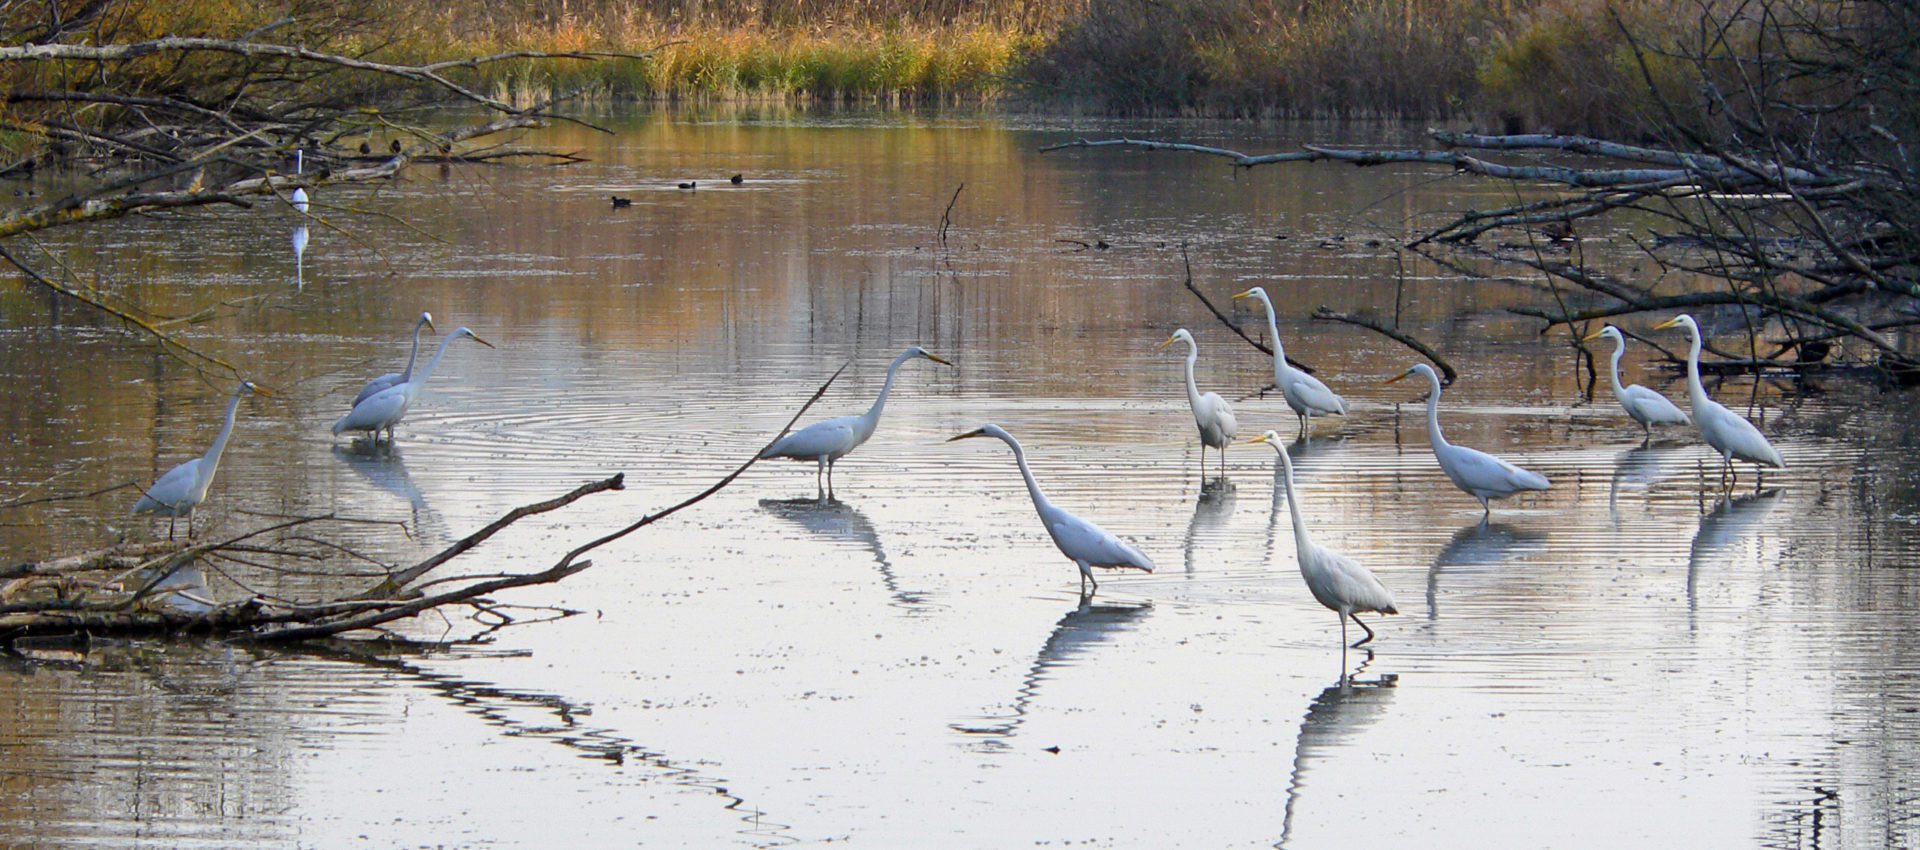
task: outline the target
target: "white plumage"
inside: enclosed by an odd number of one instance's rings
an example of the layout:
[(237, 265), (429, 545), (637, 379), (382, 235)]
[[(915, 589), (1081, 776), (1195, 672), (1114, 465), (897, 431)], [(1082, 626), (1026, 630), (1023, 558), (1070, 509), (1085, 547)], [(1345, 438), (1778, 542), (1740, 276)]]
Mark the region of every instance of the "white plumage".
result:
[(174, 534), (173, 520), (183, 516), (189, 518), (189, 538), (192, 534), (191, 520), (194, 509), (204, 502), (235, 424), (238, 404), (243, 395), (261, 390), (250, 381), (243, 381), (230, 400), (222, 429), (205, 455), (174, 467), (147, 488), (132, 510), (133, 515), (148, 514), (169, 517), (169, 540)]
[(1606, 337), (1613, 339), (1617, 345), (1611, 359), (1609, 374), (1613, 393), (1621, 406), (1634, 421), (1638, 422), (1649, 436), (1651, 425), (1680, 425), (1691, 424), (1691, 419), (1662, 394), (1637, 384), (1622, 387), (1620, 364), (1626, 345), (1625, 337), (1615, 326), (1608, 324), (1600, 331), (1587, 337), (1584, 342)]
[(1699, 359), (1702, 348), (1702, 340), (1697, 323), (1690, 315), (1682, 314), (1657, 326), (1656, 330), (1683, 325), (1689, 334), (1688, 383), (1691, 412), (1704, 440), (1723, 457), (1724, 470), (1731, 472), (1733, 458), (1769, 467), (1784, 468), (1784, 459), (1752, 423), (1709, 397), (1700, 378)]
[(418, 353), (422, 328), (435, 329), (430, 312), (423, 312), (417, 320), (413, 333), (412, 345), (406, 367), (402, 373), (388, 373), (370, 380), (356, 396), (352, 403), (355, 407), (375, 394), (411, 380)]
[(1438, 422), (1437, 411), (1442, 389), (1439, 378), (1432, 368), (1422, 363), (1391, 379), (1390, 383), (1418, 374), (1430, 381), (1430, 393), (1427, 400), (1428, 437), (1437, 461), (1447, 476), (1457, 487), (1480, 501), (1485, 512), (1490, 515), (1489, 500), (1503, 498), (1528, 490), (1548, 490), (1551, 485), (1546, 477), (1484, 452), (1448, 443), (1443, 436)]
[(919, 358), (950, 366), (951, 362), (930, 353), (917, 345), (901, 353), (890, 364), (884, 384), (877, 398), (866, 413), (834, 418), (813, 424), (785, 436), (763, 450), (758, 456), (763, 459), (778, 458), (816, 461), (817, 487), (821, 474), (826, 478), (825, 494), (832, 496), (832, 471), (834, 463), (868, 440), (875, 431), (899, 369), (908, 360)]
[(1000, 426), (990, 424), (978, 429), (950, 438), (948, 442), (977, 437), (992, 437), (1002, 440), (1011, 448), (1032, 500), (1044, 526), (1058, 549), (1078, 566), (1081, 575), (1083, 596), (1089, 594), (1088, 585), (1097, 593), (1097, 583), (1090, 568), (1131, 568), (1151, 572), (1154, 568), (1152, 561), (1138, 549), (1096, 525), (1052, 504), (1041, 490), (1030, 470), (1020, 443)]
[(1374, 612), (1391, 615), (1399, 613), (1392, 595), (1371, 571), (1353, 559), (1313, 542), (1306, 529), (1295, 490), (1291, 460), (1275, 431), (1268, 431), (1251, 442), (1271, 444), (1278, 456), (1293, 526), (1300, 572), (1314, 598), (1341, 618), (1343, 646), (1346, 639), (1346, 621), (1350, 619), (1365, 631), (1366, 637), (1352, 644), (1356, 648), (1374, 639), (1374, 632), (1355, 615), (1361, 612)]
[[(296, 187), (291, 194), (291, 204), (300, 213), (307, 213), (309, 209), (309, 199), (308, 194), (303, 187)], [(296, 149), (296, 175), (303, 175), (303, 149)]]
[(1265, 306), (1270, 338), (1272, 342), (1274, 383), (1299, 419), (1302, 434), (1310, 433), (1311, 417), (1323, 415), (1344, 415), (1349, 411), (1346, 402), (1317, 378), (1292, 366), (1287, 361), (1278, 331), (1274, 307), (1264, 288), (1256, 286), (1232, 297), (1236, 299), (1252, 297), (1257, 299)]
[(379, 431), (387, 430), (389, 445), (394, 438), (394, 427), (404, 418), (412, 403), (418, 396), (452, 343), (464, 336), (490, 348), (494, 346), (480, 338), (468, 328), (461, 327), (444, 339), (434, 357), (416, 377), (374, 393), (355, 404), (352, 410), (333, 424), (332, 431), (335, 435), (348, 431), (363, 431), (368, 433), (371, 441), (377, 444)]
[(1185, 369), (1185, 382), (1190, 403), (1202, 443), (1201, 464), (1203, 478), (1205, 469), (1204, 459), (1205, 449), (1209, 447), (1217, 449), (1221, 454), (1220, 466), (1221, 474), (1225, 475), (1224, 458), (1226, 449), (1237, 432), (1237, 424), (1230, 404), (1216, 392), (1199, 393), (1195, 380), (1195, 366), (1197, 362), (1197, 343), (1188, 331), (1182, 327), (1159, 346), (1157, 350), (1163, 350), (1177, 342), (1185, 342), (1188, 347)]

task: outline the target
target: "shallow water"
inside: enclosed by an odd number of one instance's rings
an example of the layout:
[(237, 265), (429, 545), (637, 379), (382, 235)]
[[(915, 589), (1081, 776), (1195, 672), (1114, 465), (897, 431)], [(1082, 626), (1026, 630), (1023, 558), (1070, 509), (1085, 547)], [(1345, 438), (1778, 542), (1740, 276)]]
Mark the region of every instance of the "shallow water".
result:
[[(1722, 400), (1752, 400), (1790, 467), (1719, 499), (1712, 457), (1683, 431), (1642, 438), (1605, 397), (1586, 403), (1565, 342), (1501, 311), (1544, 296), (1411, 262), (1403, 287), (1389, 245), (1415, 211), (1501, 201), (1501, 189), (1418, 172), (1302, 166), (1234, 174), (1216, 159), (1034, 148), (1079, 134), (1158, 133), (1262, 150), (1284, 134), (1378, 142), (1404, 130), (1105, 124), (990, 118), (692, 111), (611, 119), (614, 138), (563, 127), (531, 139), (592, 157), (580, 167), (420, 169), (394, 187), (322, 192), (296, 284), (289, 214), (266, 209), (102, 228), (50, 248), (160, 314), (234, 305), (184, 331), (280, 393), (248, 402), (201, 524), (213, 534), (253, 527), (266, 514), (329, 511), (408, 524), (350, 526), (341, 540), (386, 562), (411, 562), (510, 508), (621, 470), (629, 485), (502, 534), (467, 564), (471, 572), (545, 567), (567, 548), (693, 493), (751, 454), (829, 372), (854, 359), (815, 414), (863, 411), (899, 349), (921, 343), (960, 367), (904, 366), (877, 437), (838, 467), (835, 502), (816, 502), (811, 464), (766, 464), (697, 508), (597, 554), (594, 570), (507, 599), (585, 613), (495, 632), (487, 645), (412, 655), (137, 642), (0, 659), (0, 844), (28, 846), (550, 846), (562, 834), (581, 846), (1331, 846), (1360, 838), (1382, 847), (1902, 846), (1916, 837), (1920, 573), (1913, 397), (1843, 380), (1720, 384)], [(203, 382), (177, 363), (34, 293), (3, 291), (0, 370), (16, 402), (1, 414), (0, 499), (87, 491), (154, 474), (205, 449), (231, 387)], [(1340, 652), (1338, 623), (1301, 585), (1269, 448), (1234, 446), (1225, 484), (1203, 485), (1177, 355), (1153, 347), (1182, 325), (1200, 338), (1199, 383), (1236, 401), (1242, 437), (1295, 426), (1279, 398), (1257, 396), (1271, 368), (1181, 289), (1180, 241), (1215, 303), (1256, 282), (1276, 294), (1291, 355), (1315, 365), (1355, 408), (1296, 450), (1301, 506), (1315, 539), (1370, 564), (1400, 604), (1369, 651)], [(1463, 368), (1441, 411), (1450, 439), (1511, 457), (1553, 478), (1554, 490), (1498, 504), (1490, 521), (1444, 479), (1427, 448), (1419, 387), (1380, 384), (1414, 357), (1366, 330), (1304, 320), (1315, 305), (1392, 315)], [(369, 456), (326, 433), (362, 380), (403, 363), (410, 319), (424, 309), (501, 347), (454, 346), (390, 455)], [(1050, 497), (1142, 545), (1157, 571), (1106, 575), (1089, 603), (1039, 526), (1005, 446), (942, 440), (991, 420), (1020, 436)], [(14, 560), (166, 529), (127, 517), (124, 492), (0, 512), (0, 555)], [(351, 575), (263, 576), (227, 565), (252, 591), (298, 596), (360, 585)], [(474, 623), (429, 618), (406, 629), (419, 639), (473, 634)], [(1684, 394), (1633, 351), (1629, 378)], [(1602, 233), (1581, 248), (1633, 275)], [(348, 213), (349, 206), (400, 213), (412, 227)], [(940, 216), (962, 181), (945, 249)]]

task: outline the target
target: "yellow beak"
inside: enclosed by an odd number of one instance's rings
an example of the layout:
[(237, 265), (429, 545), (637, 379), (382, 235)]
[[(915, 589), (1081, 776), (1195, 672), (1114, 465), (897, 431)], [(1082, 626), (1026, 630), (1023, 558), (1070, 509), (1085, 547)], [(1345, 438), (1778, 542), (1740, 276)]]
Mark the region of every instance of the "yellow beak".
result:
[(1250, 289), (1231, 296), (1234, 299), (1246, 298), (1252, 296), (1254, 290)]
[(1156, 347), (1155, 351), (1161, 351), (1175, 343), (1179, 338), (1175, 336), (1169, 338), (1158, 346)]
[(1603, 330), (1590, 334), (1582, 338), (1582, 342), (1593, 341), (1602, 338), (1605, 334), (1604, 328)]
[(931, 361), (939, 364), (953, 366), (954, 364), (950, 361), (930, 353), (925, 353), (924, 356)]
[(1413, 373), (1411, 372), (1405, 372), (1386, 380), (1382, 384), (1390, 384), (1395, 383), (1407, 377)]
[(984, 429), (978, 429), (968, 432), (950, 438), (945, 442), (951, 442), (980, 436), (984, 433)]
[(490, 348), (497, 348), (494, 344), (486, 341), (476, 335), (472, 335), (472, 340)]
[(1674, 327), (1680, 323), (1679, 316), (1664, 322), (1654, 327), (1655, 330), (1660, 330)]
[(1267, 437), (1264, 435), (1257, 436), (1246, 442), (1249, 444), (1268, 443), (1269, 441)]
[(272, 391), (265, 387), (257, 384), (255, 384), (253, 390), (254, 393), (264, 396), (271, 397), (275, 395)]
[(437, 332), (437, 328), (434, 323), (432, 319), (428, 317), (425, 322), (425, 323), (428, 328)]

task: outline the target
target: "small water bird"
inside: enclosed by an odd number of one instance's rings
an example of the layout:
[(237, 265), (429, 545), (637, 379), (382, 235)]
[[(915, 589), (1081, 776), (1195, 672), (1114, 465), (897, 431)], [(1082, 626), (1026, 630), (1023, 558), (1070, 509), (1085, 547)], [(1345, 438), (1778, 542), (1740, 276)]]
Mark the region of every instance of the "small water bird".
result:
[(175, 466), (147, 488), (132, 510), (135, 515), (145, 514), (169, 517), (169, 540), (174, 538), (174, 520), (183, 515), (189, 519), (188, 538), (193, 536), (192, 517), (195, 508), (205, 500), (222, 456), (232, 434), (241, 397), (249, 393), (272, 394), (249, 381), (242, 381), (229, 402), (223, 427), (205, 455)]
[(411, 352), (403, 373), (388, 373), (377, 377), (367, 382), (353, 400), (352, 405), (356, 406), (373, 395), (397, 385), (411, 380), (418, 353), (422, 328), (436, 330), (430, 312), (423, 311), (416, 322), (413, 332)]
[(1256, 298), (1265, 308), (1270, 338), (1272, 342), (1274, 383), (1298, 418), (1302, 436), (1310, 433), (1311, 417), (1325, 415), (1345, 415), (1348, 410), (1346, 401), (1315, 377), (1294, 367), (1287, 361), (1278, 331), (1274, 307), (1264, 288), (1256, 286), (1233, 296), (1233, 299)]
[(1700, 378), (1699, 359), (1702, 349), (1702, 340), (1697, 322), (1689, 314), (1681, 314), (1657, 326), (1656, 331), (1684, 325), (1690, 340), (1688, 363), (1688, 388), (1692, 416), (1704, 440), (1723, 457), (1723, 478), (1733, 477), (1726, 482), (1729, 489), (1738, 478), (1731, 461), (1738, 459), (1773, 468), (1785, 468), (1784, 459), (1752, 423), (1712, 399), (1708, 394)]
[(1613, 339), (1616, 344), (1608, 373), (1615, 398), (1630, 417), (1641, 425), (1645, 434), (1649, 437), (1651, 425), (1680, 425), (1691, 424), (1691, 419), (1668, 399), (1659, 393), (1638, 384), (1622, 387), (1621, 380), (1620, 363), (1626, 347), (1625, 337), (1617, 327), (1609, 323), (1603, 329), (1586, 337), (1582, 341), (1591, 341), (1605, 337)]
[(744, 182), (744, 178), (742, 174), (736, 173), (729, 178), (730, 183), (734, 185), (740, 185)]
[(1361, 612), (1375, 612), (1388, 615), (1399, 614), (1392, 595), (1370, 570), (1353, 559), (1313, 542), (1306, 529), (1294, 486), (1291, 460), (1277, 433), (1270, 430), (1249, 442), (1270, 444), (1278, 456), (1293, 526), (1300, 572), (1314, 598), (1327, 608), (1337, 613), (1341, 619), (1342, 643), (1346, 646), (1346, 621), (1350, 619), (1364, 630), (1366, 636), (1350, 646), (1359, 647), (1373, 640), (1376, 634), (1356, 615)]
[(370, 442), (377, 445), (380, 430), (388, 431), (388, 445), (393, 443), (395, 425), (402, 420), (453, 342), (464, 337), (490, 348), (495, 346), (479, 337), (467, 327), (461, 327), (444, 339), (425, 368), (416, 376), (374, 393), (356, 403), (350, 412), (335, 422), (331, 430), (336, 436), (347, 431), (363, 431), (368, 433)]
[(875, 431), (899, 369), (910, 359), (924, 359), (943, 365), (954, 366), (951, 362), (928, 352), (923, 347), (915, 346), (905, 350), (891, 362), (881, 392), (865, 414), (838, 417), (818, 422), (783, 437), (758, 454), (761, 459), (783, 458), (795, 460), (811, 460), (817, 463), (816, 483), (818, 488), (821, 476), (825, 478), (824, 498), (832, 498), (832, 473), (835, 462), (866, 442)]
[(1457, 487), (1479, 500), (1485, 513), (1490, 516), (1489, 500), (1503, 498), (1528, 490), (1548, 490), (1551, 485), (1546, 477), (1484, 452), (1448, 443), (1442, 435), (1437, 416), (1442, 387), (1438, 376), (1429, 365), (1421, 363), (1385, 382), (1389, 384), (1417, 374), (1429, 379), (1430, 391), (1427, 400), (1428, 435), (1432, 450), (1441, 468)]
[(697, 188), (697, 181), (678, 182), (677, 187), (684, 190), (692, 190)]
[(1011, 448), (1032, 500), (1044, 526), (1058, 549), (1078, 566), (1081, 578), (1081, 593), (1083, 598), (1099, 588), (1090, 568), (1130, 568), (1152, 573), (1154, 566), (1152, 561), (1135, 547), (1096, 525), (1054, 505), (1042, 491), (1030, 470), (1020, 443), (1005, 430), (996, 425), (990, 424), (951, 438), (947, 442), (979, 437), (991, 437), (1003, 441)]
[(1155, 350), (1163, 350), (1177, 342), (1185, 342), (1188, 348), (1185, 366), (1185, 380), (1190, 403), (1202, 443), (1201, 462), (1203, 479), (1205, 470), (1204, 456), (1207, 446), (1219, 450), (1221, 475), (1225, 476), (1224, 457), (1227, 448), (1237, 431), (1237, 424), (1230, 404), (1215, 392), (1200, 393), (1195, 382), (1195, 366), (1197, 362), (1197, 344), (1188, 330), (1180, 328)]
[(633, 199), (616, 195), (610, 196), (610, 199), (612, 208), (624, 208), (631, 207)]

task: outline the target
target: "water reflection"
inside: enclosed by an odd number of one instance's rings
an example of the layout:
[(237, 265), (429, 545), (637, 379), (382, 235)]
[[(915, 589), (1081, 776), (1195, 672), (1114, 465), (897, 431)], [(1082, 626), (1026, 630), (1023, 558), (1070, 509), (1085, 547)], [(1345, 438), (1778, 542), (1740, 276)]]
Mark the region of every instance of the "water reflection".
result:
[(1362, 680), (1359, 675), (1373, 662), (1374, 652), (1365, 649), (1365, 657), (1349, 675), (1343, 670), (1339, 681), (1321, 692), (1309, 705), (1299, 731), (1284, 809), (1282, 836), (1275, 846), (1281, 848), (1289, 847), (1297, 807), (1314, 763), (1332, 760), (1356, 738), (1384, 716), (1396, 691), (1398, 677), (1394, 674), (1384, 674), (1372, 680)]
[(303, 258), (308, 245), (309, 237), (309, 232), (306, 224), (301, 224), (293, 231), (291, 240), (296, 263), (296, 290), (303, 290), (304, 281), (303, 276)]
[(1702, 516), (1697, 530), (1690, 544), (1686, 590), (1690, 612), (1697, 612), (1697, 587), (1702, 567), (1761, 527), (1767, 517), (1779, 503), (1783, 490), (1778, 487), (1718, 500), (1711, 511)]
[(864, 513), (852, 504), (833, 499), (803, 498), (788, 499), (760, 499), (759, 506), (762, 510), (799, 525), (811, 533), (832, 540), (853, 543), (870, 552), (883, 585), (893, 600), (892, 605), (914, 611), (926, 611), (922, 606), (930, 596), (927, 592), (902, 590), (892, 564), (881, 544), (876, 530)]
[(1547, 550), (1547, 533), (1503, 522), (1483, 521), (1464, 527), (1455, 532), (1436, 557), (1428, 572), (1426, 597), (1429, 620), (1437, 619), (1437, 600), (1441, 575), (1447, 567), (1492, 566), (1520, 557), (1540, 554)]
[(1689, 450), (1679, 445), (1657, 445), (1642, 443), (1617, 455), (1610, 480), (1609, 510), (1618, 521), (1618, 497), (1622, 489), (1646, 490), (1659, 480), (1680, 470), (1680, 458)]
[(990, 736), (984, 743), (991, 748), (1006, 746), (1005, 738), (1012, 738), (1026, 719), (1032, 703), (1039, 695), (1051, 672), (1073, 666), (1079, 657), (1123, 633), (1133, 631), (1152, 609), (1151, 602), (1093, 604), (1090, 597), (1082, 595), (1076, 607), (1059, 620), (1024, 677), (1010, 713), (987, 719), (1000, 721), (993, 724), (954, 724), (950, 727), (963, 733)]
[(429, 507), (423, 493), (415, 483), (408, 471), (403, 452), (393, 445), (376, 445), (365, 439), (354, 439), (349, 445), (332, 445), (332, 454), (344, 463), (377, 489), (406, 501), (410, 507), (411, 523), (415, 536), (422, 539), (431, 539), (427, 533), (430, 528), (438, 529), (438, 514)]
[(1196, 548), (1201, 536), (1211, 538), (1230, 524), (1236, 498), (1236, 487), (1230, 480), (1218, 479), (1203, 486), (1187, 529), (1184, 549), (1186, 574), (1190, 576), (1196, 572)]

